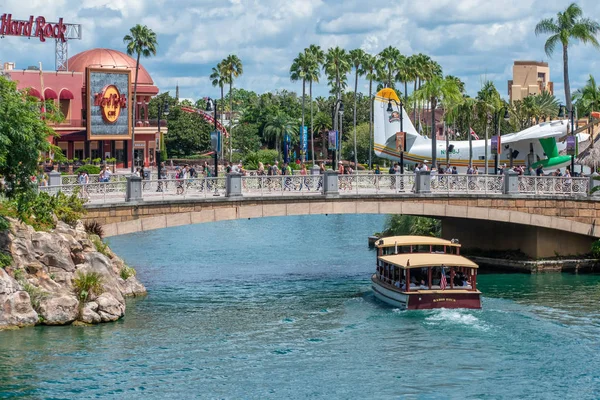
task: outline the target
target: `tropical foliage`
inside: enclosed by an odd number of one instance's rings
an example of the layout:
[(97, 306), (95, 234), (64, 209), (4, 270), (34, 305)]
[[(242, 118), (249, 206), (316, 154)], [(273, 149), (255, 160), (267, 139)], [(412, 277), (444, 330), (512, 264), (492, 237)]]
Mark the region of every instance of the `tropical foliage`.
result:
[(421, 217), (405, 215), (400, 215), (396, 214), (387, 217), (384, 228), (383, 236), (410, 235), (430, 236), (439, 237), (441, 236), (441, 220), (425, 217)]

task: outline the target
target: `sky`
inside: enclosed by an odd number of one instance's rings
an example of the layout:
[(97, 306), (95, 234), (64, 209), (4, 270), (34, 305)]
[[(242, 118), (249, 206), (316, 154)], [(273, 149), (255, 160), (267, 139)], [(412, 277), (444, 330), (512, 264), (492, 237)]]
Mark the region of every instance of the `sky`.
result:
[[(405, 55), (425, 53), (442, 65), (444, 73), (457, 76), (466, 83), (467, 92), (474, 96), (486, 80), (492, 80), (503, 97), (507, 98), (507, 82), (512, 76), (512, 65), (515, 60), (549, 61), (556, 96), (564, 100), (562, 57), (560, 49), (550, 59), (544, 52), (545, 37), (535, 37), (534, 27), (542, 18), (553, 17), (568, 6), (568, 2), (553, 0), (384, 0), (125, 0), (0, 0), (0, 14), (11, 13), (16, 20), (42, 15), (50, 22), (63, 16), (65, 22), (82, 24), (83, 39), (69, 42), (69, 55), (97, 47), (104, 47), (126, 51), (122, 39), (136, 23), (146, 25), (156, 32), (159, 44), (157, 56), (141, 61), (162, 92), (169, 91), (174, 95), (176, 84), (180, 89), (180, 98), (219, 97), (219, 89), (211, 86), (210, 69), (229, 54), (235, 54), (243, 61), (244, 73), (233, 85), (260, 93), (284, 89), (302, 92), (301, 83), (290, 82), (289, 69), (294, 58), (310, 44), (320, 45), (324, 50), (338, 45), (348, 50), (360, 48), (374, 55), (389, 45), (397, 47)], [(37, 40), (14, 37), (0, 38), (0, 62), (14, 61), (19, 69), (42, 62), (45, 70), (54, 69), (54, 45), (52, 41), (41, 43)], [(569, 49), (571, 86), (573, 90), (584, 85), (589, 75), (600, 69), (600, 51), (577, 43)], [(596, 0), (580, 0), (579, 4), (587, 17), (598, 20), (600, 16), (600, 3)], [(324, 79), (313, 88), (314, 95), (326, 96), (329, 90)], [(361, 79), (358, 90), (368, 93), (368, 83)]]

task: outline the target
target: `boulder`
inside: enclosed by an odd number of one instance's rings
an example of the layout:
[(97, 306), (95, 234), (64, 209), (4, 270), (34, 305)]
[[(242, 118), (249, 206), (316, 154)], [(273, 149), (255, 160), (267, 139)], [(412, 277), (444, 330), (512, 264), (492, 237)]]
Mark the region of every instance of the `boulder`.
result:
[(123, 294), (125, 297), (132, 296), (142, 296), (147, 294), (146, 288), (139, 281), (135, 276), (131, 276), (126, 281), (121, 279), (122, 285), (121, 284)]
[(71, 323), (78, 317), (79, 311), (79, 301), (72, 295), (63, 294), (63, 295), (47, 298), (41, 301), (39, 309), (40, 314), (43, 318), (46, 325), (63, 325)]
[(27, 292), (21, 290), (20, 285), (2, 269), (0, 269), (0, 330), (4, 328), (17, 326), (19, 327), (35, 325), (38, 321), (38, 314), (32, 309), (30, 298)]
[(98, 303), (94, 302), (89, 302), (84, 305), (81, 315), (80, 320), (83, 322), (90, 324), (99, 324), (102, 320), (101, 316), (97, 313), (98, 309)]
[(100, 315), (102, 322), (115, 321), (124, 316), (125, 310), (125, 304), (119, 301), (113, 296), (109, 293), (104, 293), (97, 297), (95, 301), (98, 306), (98, 314)]

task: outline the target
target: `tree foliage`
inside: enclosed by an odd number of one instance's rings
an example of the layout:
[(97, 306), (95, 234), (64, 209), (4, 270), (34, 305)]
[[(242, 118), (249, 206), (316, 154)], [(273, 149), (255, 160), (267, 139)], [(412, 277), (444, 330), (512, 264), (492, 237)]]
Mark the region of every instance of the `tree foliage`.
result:
[(36, 175), (40, 153), (50, 150), (48, 138), (55, 134), (44, 121), (39, 101), (35, 98), (26, 95), (26, 91), (17, 91), (16, 83), (0, 76), (0, 176), (4, 177), (6, 184), (0, 188), (0, 193), (12, 198), (33, 190), (31, 177)]
[(210, 151), (211, 147), (210, 138), (210, 132), (214, 129), (212, 125), (208, 123), (200, 116), (196, 114), (191, 114), (183, 111), (178, 107), (174, 107), (170, 112), (168, 119), (168, 134), (164, 137), (169, 155), (174, 156), (185, 156), (198, 153)]

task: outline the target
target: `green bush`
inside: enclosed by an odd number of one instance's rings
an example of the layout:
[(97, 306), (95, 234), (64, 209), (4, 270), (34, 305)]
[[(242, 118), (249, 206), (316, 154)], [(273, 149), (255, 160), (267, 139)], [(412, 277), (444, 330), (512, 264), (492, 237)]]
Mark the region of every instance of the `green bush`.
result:
[(127, 265), (124, 265), (122, 269), (121, 267), (120, 273), (120, 277), (124, 280), (127, 280), (129, 277), (137, 275), (136, 274), (136, 270), (133, 268)]
[(102, 241), (99, 236), (95, 235), (90, 235), (90, 239), (94, 245), (97, 251), (106, 256), (110, 258), (110, 253), (108, 245), (103, 242)]
[(100, 167), (95, 165), (84, 165), (80, 167), (74, 172), (77, 174), (80, 172), (84, 172), (84, 171), (88, 173), (88, 175), (98, 175), (100, 172)]
[(593, 242), (591, 249), (592, 256), (595, 258), (600, 258), (600, 240), (596, 240), (598, 241)]
[(11, 265), (13, 261), (12, 256), (9, 254), (2, 251), (0, 251), (0, 268), (5, 268)]
[(86, 273), (79, 271), (73, 281), (73, 286), (78, 298), (84, 303), (92, 294), (98, 296), (103, 293), (103, 277), (99, 273), (95, 272), (90, 272)]
[(266, 168), (267, 163), (273, 164), (277, 160), (279, 160), (279, 153), (275, 150), (260, 150), (256, 152), (251, 152), (247, 154), (244, 160), (244, 165), (245, 169), (252, 170), (258, 169), (258, 163), (262, 162)]
[(27, 282), (21, 282), (21, 286), (22, 286), (24, 291), (26, 291), (29, 295), (31, 304), (33, 308), (36, 312), (39, 312), (40, 302), (48, 297), (48, 293), (43, 290), (43, 289), (36, 287), (32, 285)]
[(7, 230), (10, 228), (10, 224), (8, 220), (1, 215), (0, 216), (0, 232)]

